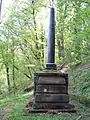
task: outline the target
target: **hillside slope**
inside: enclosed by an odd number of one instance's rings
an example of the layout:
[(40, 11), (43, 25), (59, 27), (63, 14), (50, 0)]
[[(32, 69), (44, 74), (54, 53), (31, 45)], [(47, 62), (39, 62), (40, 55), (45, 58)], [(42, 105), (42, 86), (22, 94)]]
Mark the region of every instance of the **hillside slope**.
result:
[(83, 64), (80, 65), (71, 70), (69, 74), (69, 94), (73, 96), (74, 98), (78, 100), (82, 103), (88, 104), (90, 107), (90, 61), (89, 63)]

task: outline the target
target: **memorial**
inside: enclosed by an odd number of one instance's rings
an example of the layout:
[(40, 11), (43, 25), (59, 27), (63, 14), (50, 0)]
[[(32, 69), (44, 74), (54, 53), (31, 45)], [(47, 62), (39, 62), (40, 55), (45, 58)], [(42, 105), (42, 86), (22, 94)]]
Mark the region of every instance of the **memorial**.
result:
[(68, 74), (66, 73), (57, 72), (57, 68), (55, 62), (55, 12), (53, 7), (51, 8), (50, 9), (49, 23), (48, 40), (48, 59), (46, 65), (46, 69), (40, 72), (36, 72), (34, 75), (34, 98), (33, 106), (31, 112), (35, 113), (42, 112), (48, 112), (50, 110), (54, 110), (58, 112), (75, 112), (75, 108), (74, 105), (69, 104), (68, 86)]

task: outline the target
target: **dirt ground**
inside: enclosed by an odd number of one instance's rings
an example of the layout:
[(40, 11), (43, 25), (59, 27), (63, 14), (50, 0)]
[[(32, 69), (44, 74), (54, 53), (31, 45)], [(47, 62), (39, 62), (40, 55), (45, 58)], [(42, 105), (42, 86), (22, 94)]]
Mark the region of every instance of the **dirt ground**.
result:
[(5, 109), (0, 110), (0, 120), (7, 120), (12, 110), (13, 109), (7, 108), (3, 108)]

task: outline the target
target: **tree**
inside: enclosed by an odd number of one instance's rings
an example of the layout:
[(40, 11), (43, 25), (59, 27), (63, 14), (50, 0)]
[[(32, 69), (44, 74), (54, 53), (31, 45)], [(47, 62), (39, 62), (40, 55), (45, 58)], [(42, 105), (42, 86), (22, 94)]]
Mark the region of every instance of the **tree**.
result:
[(1, 18), (1, 14), (2, 4), (2, 0), (0, 0), (0, 16)]
[[(88, 49), (89, 33), (88, 35), (89, 30), (88, 28), (89, 26), (89, 19), (88, 15), (90, 10), (89, 11), (89, 6), (90, 2), (86, 2), (79, 0), (81, 1), (74, 0), (76, 1), (68, 0), (70, 1), (62, 0), (63, 1), (57, 0), (57, 25), (56, 30), (57, 28), (57, 33), (56, 35), (58, 47), (59, 55), (59, 60), (63, 60), (72, 64), (74, 63), (74, 64), (79, 62), (83, 62), (87, 60), (87, 57), (89, 54), (90, 53)], [(88, 32), (86, 32), (87, 30)], [(62, 59), (63, 58), (65, 59)]]
[[(5, 56), (6, 51), (8, 55), (8, 51), (9, 53), (9, 57), (7, 54), (7, 58), (3, 59), (2, 60), (2, 64), (4, 60), (5, 60), (8, 65), (7, 73), (8, 72), (10, 73), (7, 75), (7, 79), (9, 79), (10, 83), (10, 87), (16, 89), (14, 88), (18, 88), (18, 84), (19, 85), (24, 87), (27, 81), (30, 81), (30, 85), (32, 83), (33, 75), (33, 73), (37, 70), (41, 69), (44, 61), (43, 59), (44, 51), (43, 44), (44, 46), (44, 35), (43, 33), (44, 29), (37, 25), (36, 18), (39, 12), (39, 10), (42, 6), (43, 8), (43, 3), (39, 0), (34, 5), (27, 2), (21, 2), (17, 1), (10, 9), (9, 15), (7, 19), (4, 23), (1, 24), (1, 41), (2, 43), (5, 42), (8, 49), (7, 50), (3, 48), (3, 53), (1, 54)], [(35, 13), (33, 15), (33, 8), (35, 9)], [(36, 46), (37, 44), (38, 48), (37, 50)], [(6, 60), (8, 59), (9, 61)], [(5, 66), (5, 61), (4, 64)], [(38, 55), (38, 59), (37, 57)]]

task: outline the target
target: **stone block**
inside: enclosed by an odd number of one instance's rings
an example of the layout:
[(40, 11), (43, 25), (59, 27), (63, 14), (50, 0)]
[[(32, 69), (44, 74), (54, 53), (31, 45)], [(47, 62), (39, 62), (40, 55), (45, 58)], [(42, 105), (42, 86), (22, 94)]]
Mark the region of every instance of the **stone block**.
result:
[(67, 103), (34, 103), (33, 108), (36, 109), (69, 109), (75, 106)]
[(59, 94), (68, 94), (67, 87), (64, 85), (57, 85), (53, 84), (55, 85), (37, 85), (36, 88), (36, 93), (46, 93), (51, 94), (49, 93), (56, 94), (54, 93)]
[(38, 84), (64, 84), (62, 85), (66, 84), (65, 78), (61, 77), (57, 77), (51, 76), (52, 77), (45, 76), (47, 77), (39, 77)]
[(44, 102), (48, 103), (46, 102), (54, 103), (52, 102), (61, 103), (68, 103), (69, 102), (69, 98), (67, 94), (36, 94), (35, 97), (35, 102), (42, 102), (40, 103)]

